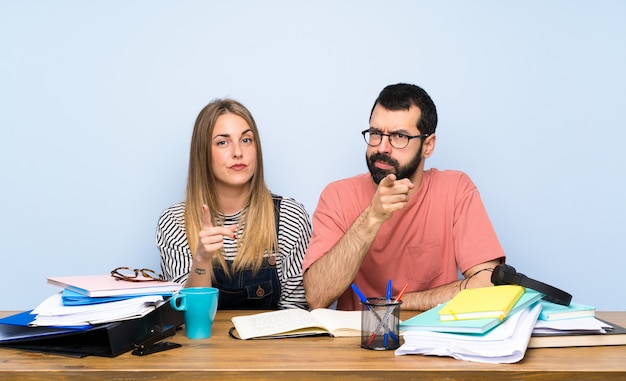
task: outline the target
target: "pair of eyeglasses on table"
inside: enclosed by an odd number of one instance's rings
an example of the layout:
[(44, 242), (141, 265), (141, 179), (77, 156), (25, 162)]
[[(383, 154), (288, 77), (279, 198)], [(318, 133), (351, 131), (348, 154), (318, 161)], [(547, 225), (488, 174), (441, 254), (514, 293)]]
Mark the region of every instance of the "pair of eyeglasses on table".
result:
[(111, 271), (111, 276), (119, 280), (133, 282), (142, 282), (167, 281), (162, 274), (158, 274), (156, 271), (149, 269), (145, 268), (141, 269), (133, 269), (129, 267), (119, 267)]

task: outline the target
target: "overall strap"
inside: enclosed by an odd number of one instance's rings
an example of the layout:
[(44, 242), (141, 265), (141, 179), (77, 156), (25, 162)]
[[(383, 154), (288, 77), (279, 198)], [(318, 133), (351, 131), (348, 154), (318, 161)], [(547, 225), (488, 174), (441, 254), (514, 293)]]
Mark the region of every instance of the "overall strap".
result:
[(282, 197), (277, 195), (272, 194), (272, 200), (274, 204), (275, 223), (277, 236), (278, 238), (279, 226), (280, 212), (280, 208)]

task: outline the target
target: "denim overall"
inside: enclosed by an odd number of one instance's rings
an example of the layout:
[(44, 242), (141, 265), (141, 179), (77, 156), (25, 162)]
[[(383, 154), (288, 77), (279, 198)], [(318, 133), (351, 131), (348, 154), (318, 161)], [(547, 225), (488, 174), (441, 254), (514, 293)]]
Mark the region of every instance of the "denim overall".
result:
[[(220, 265), (213, 268), (215, 277), (212, 286), (219, 289), (218, 309), (239, 309), (243, 310), (260, 309), (277, 309), (280, 296), (280, 285), (274, 257), (263, 258), (263, 262), (260, 268), (255, 274), (250, 270), (243, 270), (229, 277)], [(278, 236), (279, 216), (281, 198), (273, 197), (275, 213), (275, 221), (277, 234)], [(226, 261), (229, 270), (232, 269), (233, 261)]]

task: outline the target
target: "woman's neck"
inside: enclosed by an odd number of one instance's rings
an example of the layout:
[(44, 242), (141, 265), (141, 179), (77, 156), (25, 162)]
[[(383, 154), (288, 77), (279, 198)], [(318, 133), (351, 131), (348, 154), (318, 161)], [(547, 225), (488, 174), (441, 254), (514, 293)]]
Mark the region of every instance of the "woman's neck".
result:
[(220, 211), (224, 214), (228, 215), (237, 213), (244, 208), (247, 204), (250, 190), (249, 187), (218, 187), (218, 198)]

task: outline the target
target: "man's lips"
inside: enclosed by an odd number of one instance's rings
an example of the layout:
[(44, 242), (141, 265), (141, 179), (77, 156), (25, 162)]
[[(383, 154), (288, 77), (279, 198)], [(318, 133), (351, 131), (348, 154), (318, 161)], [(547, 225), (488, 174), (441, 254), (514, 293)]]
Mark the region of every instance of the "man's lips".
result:
[(380, 161), (375, 161), (374, 165), (378, 168), (383, 169), (383, 170), (394, 169), (394, 166), (386, 162)]

